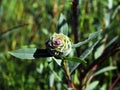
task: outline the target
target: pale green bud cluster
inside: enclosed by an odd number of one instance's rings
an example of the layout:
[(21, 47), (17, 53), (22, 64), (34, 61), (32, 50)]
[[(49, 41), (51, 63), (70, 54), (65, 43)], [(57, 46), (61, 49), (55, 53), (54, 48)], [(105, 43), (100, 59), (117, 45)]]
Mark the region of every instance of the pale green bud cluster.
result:
[(53, 35), (46, 44), (47, 49), (49, 53), (57, 58), (63, 57), (66, 56), (71, 52), (72, 48), (72, 44), (68, 36), (65, 35), (61, 33), (60, 34), (54, 33)]

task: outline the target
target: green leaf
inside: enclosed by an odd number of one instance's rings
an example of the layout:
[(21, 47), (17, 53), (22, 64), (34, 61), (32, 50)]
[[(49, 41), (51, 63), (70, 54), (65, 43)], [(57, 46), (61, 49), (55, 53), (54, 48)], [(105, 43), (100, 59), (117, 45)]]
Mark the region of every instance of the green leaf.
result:
[(52, 87), (53, 87), (55, 77), (54, 73), (51, 73), (50, 77), (49, 78), (49, 86)]
[(63, 33), (64, 35), (68, 35), (68, 25), (66, 21), (65, 16), (62, 14), (61, 14), (59, 19), (57, 23), (57, 26), (59, 33)]
[(62, 63), (62, 59), (57, 59), (54, 57), (51, 58), (54, 60), (60, 67)]
[(107, 67), (106, 67), (94, 73), (94, 76), (98, 75), (105, 72), (117, 69), (117, 67), (113, 66), (109, 66)]
[(74, 48), (79, 47), (82, 45), (87, 43), (93, 39), (97, 37), (101, 37), (100, 36), (101, 31), (96, 31), (98, 32), (91, 33), (88, 38), (88, 39), (85, 40), (85, 41), (77, 43), (78, 44), (73, 44), (73, 46)]
[(36, 48), (26, 48), (24, 49), (20, 49), (10, 52), (9, 53), (14, 56), (20, 59), (36, 59), (33, 57), (36, 50)]
[(97, 59), (100, 55), (101, 57), (103, 50), (104, 52), (105, 46), (104, 42), (103, 44), (100, 45), (102, 46), (97, 47), (97, 48), (94, 55), (95, 59)]
[(19, 49), (14, 51), (10, 51), (9, 53), (14, 56), (20, 59), (33, 59), (43, 57), (50, 57), (51, 56), (49, 53), (48, 54), (46, 49), (44, 49), (30, 48), (29, 48), (25, 48), (23, 49)]
[[(86, 50), (84, 51), (80, 57), (83, 61), (93, 50), (94, 48), (98, 43), (99, 41), (99, 40), (95, 42), (97, 43), (95, 43), (90, 47)], [(74, 64), (74, 65), (70, 71), (71, 74), (80, 64), (81, 63), (78, 63)]]
[(65, 57), (64, 58), (66, 61), (70, 61), (77, 62), (85, 64), (88, 63), (86, 61), (80, 58), (76, 57)]
[(95, 88), (99, 83), (99, 81), (95, 81), (93, 82), (88, 86), (87, 86), (85, 90), (94, 90)]
[(115, 37), (107, 43), (106, 48), (108, 47), (116, 41), (119, 37), (120, 36), (117, 36)]
[(84, 51), (80, 57), (83, 59), (84, 59), (93, 51), (94, 47), (98, 44), (99, 40), (97, 41), (90, 47)]

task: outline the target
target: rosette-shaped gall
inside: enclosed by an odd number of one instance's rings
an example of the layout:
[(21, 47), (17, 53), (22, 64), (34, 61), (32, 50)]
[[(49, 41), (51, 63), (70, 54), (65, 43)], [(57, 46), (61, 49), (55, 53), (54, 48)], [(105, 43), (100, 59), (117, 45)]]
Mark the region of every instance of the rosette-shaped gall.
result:
[(46, 47), (49, 53), (53, 56), (57, 58), (60, 58), (66, 56), (71, 52), (72, 46), (71, 42), (69, 38), (70, 37), (68, 37), (65, 35), (61, 33), (60, 34), (54, 33), (52, 37), (50, 38), (46, 44)]

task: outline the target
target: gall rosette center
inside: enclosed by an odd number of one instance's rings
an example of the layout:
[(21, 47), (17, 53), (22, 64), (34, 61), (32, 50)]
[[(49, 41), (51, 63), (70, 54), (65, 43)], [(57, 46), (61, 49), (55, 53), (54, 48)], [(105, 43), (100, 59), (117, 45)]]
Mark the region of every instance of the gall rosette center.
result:
[(49, 53), (53, 56), (57, 58), (60, 58), (66, 56), (71, 52), (72, 48), (72, 44), (68, 36), (65, 35), (61, 33), (60, 34), (54, 33), (52, 37), (50, 38), (46, 44), (46, 47)]

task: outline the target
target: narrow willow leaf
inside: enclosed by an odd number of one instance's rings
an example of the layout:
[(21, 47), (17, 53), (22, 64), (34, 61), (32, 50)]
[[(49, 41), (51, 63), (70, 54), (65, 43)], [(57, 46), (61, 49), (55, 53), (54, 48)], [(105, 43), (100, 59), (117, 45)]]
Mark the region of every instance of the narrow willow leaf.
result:
[(103, 51), (104, 51), (105, 47), (105, 46), (104, 42), (102, 45), (101, 43), (101, 47), (100, 45), (96, 50), (94, 54), (95, 59), (96, 59), (101, 56)]
[(55, 76), (55, 80), (56, 79), (61, 82), (62, 80), (60, 76), (62, 73), (63, 75), (62, 71), (59, 71), (59, 75), (58, 73), (58, 69), (55, 69), (54, 64), (54, 62), (50, 62), (52, 63), (49, 63), (48, 67), (49, 65), (49, 68)]
[(105, 72), (117, 69), (117, 67), (113, 66), (109, 66), (107, 67), (106, 67), (94, 73), (94, 76), (98, 75)]
[(99, 40), (97, 41), (90, 47), (86, 50), (85, 49), (85, 53), (84, 51), (80, 57), (83, 59), (84, 59), (93, 51), (94, 47), (98, 44)]
[(25, 48), (23, 49), (19, 49), (14, 51), (10, 51), (9, 53), (14, 56), (20, 59), (33, 59), (43, 57), (50, 57), (51, 55), (47, 53), (47, 50), (45, 49), (29, 48)]
[[(93, 50), (94, 48), (98, 43), (99, 41), (99, 40), (95, 42), (97, 43), (95, 43), (90, 47), (86, 50), (84, 51), (80, 57), (83, 61)], [(76, 63), (70, 71), (71, 74), (80, 64), (81, 63)]]
[(57, 59), (54, 57), (51, 58), (54, 60), (60, 67), (62, 63), (62, 59)]
[(42, 63), (39, 65), (40, 66), (36, 68), (36, 71), (41, 74), (43, 73), (43, 69), (44, 67)]
[(54, 73), (52, 73), (49, 78), (49, 86), (52, 87), (53, 87), (55, 77)]
[(74, 48), (79, 47), (82, 45), (87, 43), (93, 39), (99, 36), (100, 36), (101, 31), (96, 31), (98, 32), (91, 33), (88, 38), (88, 39), (85, 40), (85, 41), (77, 43), (78, 44), (73, 44), (73, 46)]
[(65, 57), (63, 58), (67, 61), (79, 62), (80, 63), (86, 64), (86, 61), (80, 58), (76, 57)]
[(118, 36), (114, 37), (111, 41), (110, 39), (110, 43), (109, 41), (107, 45), (106, 44), (106, 49), (108, 47), (113, 43), (120, 37)]
[(59, 32), (59, 33), (63, 33), (64, 35), (68, 35), (68, 25), (66, 21), (65, 16), (62, 14), (61, 14), (59, 19), (57, 23), (57, 28)]
[(89, 85), (87, 86), (85, 90), (94, 90), (99, 83), (99, 81), (95, 81), (93, 82)]
[(4, 57), (4, 54), (2, 53), (0, 53), (0, 58)]

